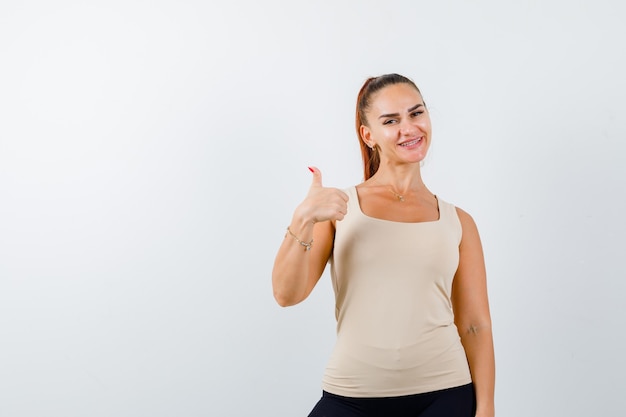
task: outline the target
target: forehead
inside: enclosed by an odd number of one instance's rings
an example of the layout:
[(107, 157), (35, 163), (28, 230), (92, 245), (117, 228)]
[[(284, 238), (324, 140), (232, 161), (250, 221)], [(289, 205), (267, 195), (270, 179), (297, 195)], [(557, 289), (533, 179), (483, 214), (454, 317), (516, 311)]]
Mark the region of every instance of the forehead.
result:
[(402, 83), (398, 84), (393, 84), (382, 89), (373, 95), (371, 99), (370, 111), (374, 113), (399, 113), (403, 112), (419, 103), (423, 104), (423, 100), (420, 93), (410, 84)]

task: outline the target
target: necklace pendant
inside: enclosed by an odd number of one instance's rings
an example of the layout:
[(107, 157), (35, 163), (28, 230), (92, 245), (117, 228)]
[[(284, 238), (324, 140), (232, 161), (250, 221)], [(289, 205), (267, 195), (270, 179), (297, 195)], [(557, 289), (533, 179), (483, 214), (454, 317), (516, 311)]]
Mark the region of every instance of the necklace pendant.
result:
[(403, 202), (405, 201), (405, 197), (402, 195), (397, 193), (392, 189), (389, 187), (386, 188), (401, 202)]
[(405, 199), (403, 195), (397, 193), (390, 188), (388, 188), (391, 193), (401, 202), (404, 202)]

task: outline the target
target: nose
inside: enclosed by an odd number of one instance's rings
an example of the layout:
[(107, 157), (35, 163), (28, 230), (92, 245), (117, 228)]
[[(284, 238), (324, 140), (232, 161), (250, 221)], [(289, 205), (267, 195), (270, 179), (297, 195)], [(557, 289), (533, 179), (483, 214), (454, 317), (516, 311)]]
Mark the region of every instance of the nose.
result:
[(411, 136), (415, 134), (417, 130), (416, 126), (406, 119), (401, 122), (400, 127), (400, 133), (405, 136)]

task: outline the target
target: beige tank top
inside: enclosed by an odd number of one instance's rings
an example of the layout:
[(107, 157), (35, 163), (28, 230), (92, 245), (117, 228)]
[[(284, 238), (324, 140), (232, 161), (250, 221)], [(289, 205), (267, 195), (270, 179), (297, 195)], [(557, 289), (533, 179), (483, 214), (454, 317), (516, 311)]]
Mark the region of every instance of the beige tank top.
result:
[(349, 197), (348, 212), (344, 219), (336, 223), (334, 248), (330, 261), (331, 275), (336, 301), (337, 341), (323, 377), (323, 389), (333, 394), (352, 397), (382, 397), (407, 395), (433, 391), (468, 384), (471, 379), (466, 357), (454, 321), (451, 300), (451, 289), (453, 278), (458, 266), (462, 228), (454, 206), (438, 199), (440, 218), (435, 221), (415, 223), (402, 223), (368, 217), (360, 210), (356, 187), (345, 190)]

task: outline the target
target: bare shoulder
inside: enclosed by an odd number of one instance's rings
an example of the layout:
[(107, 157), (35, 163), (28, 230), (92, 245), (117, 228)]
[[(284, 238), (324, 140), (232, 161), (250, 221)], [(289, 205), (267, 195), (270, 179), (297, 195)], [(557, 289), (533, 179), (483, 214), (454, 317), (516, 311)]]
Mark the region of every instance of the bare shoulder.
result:
[(475, 231), (477, 234), (477, 227), (475, 222), (471, 215), (467, 212), (459, 207), (455, 207), (458, 216), (464, 232), (468, 232)]
[(476, 223), (470, 214), (464, 210), (458, 207), (456, 207), (457, 214), (461, 224), (462, 230), (461, 249), (466, 251), (469, 249), (468, 246), (474, 247), (478, 249), (481, 247), (481, 240)]
[(457, 206), (455, 206), (455, 208), (461, 222), (464, 223), (474, 223), (474, 221), (472, 217), (469, 213)]

